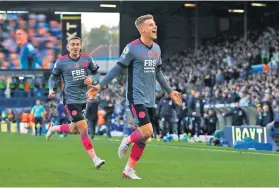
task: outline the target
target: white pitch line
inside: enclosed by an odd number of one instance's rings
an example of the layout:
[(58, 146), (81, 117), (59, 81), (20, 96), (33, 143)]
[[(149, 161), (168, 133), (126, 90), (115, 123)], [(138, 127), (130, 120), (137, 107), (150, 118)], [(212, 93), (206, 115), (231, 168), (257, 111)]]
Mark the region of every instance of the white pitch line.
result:
[[(190, 150), (205, 151), (217, 152), (232, 153), (240, 153), (245, 154), (258, 155), (271, 156), (275, 156), (279, 157), (279, 155), (278, 154), (268, 153), (250, 152), (249, 152), (242, 150), (229, 150), (215, 149), (205, 148), (189, 147), (171, 146), (162, 145), (154, 144), (149, 144), (149, 148), (150, 146), (157, 147), (171, 148), (178, 149)], [(108, 140), (97, 138), (94, 140), (103, 141), (116, 142), (120, 142), (120, 140)]]
[(248, 152), (241, 150), (224, 150), (218, 149), (202, 148), (188, 147), (172, 146), (168, 146), (160, 145), (159, 145), (152, 144), (148, 146), (152, 146), (161, 147), (169, 148), (191, 150), (209, 151), (216, 152), (234, 153), (250, 154), (255, 155), (262, 155), (271, 156), (275, 156), (279, 157), (279, 155), (270, 153), (264, 153), (252, 152)]

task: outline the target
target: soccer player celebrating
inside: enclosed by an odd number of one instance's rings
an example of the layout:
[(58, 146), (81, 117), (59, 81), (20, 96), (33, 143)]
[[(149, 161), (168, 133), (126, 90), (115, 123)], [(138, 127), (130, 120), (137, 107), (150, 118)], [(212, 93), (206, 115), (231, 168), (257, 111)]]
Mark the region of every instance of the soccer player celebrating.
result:
[(88, 135), (88, 126), (85, 120), (83, 115), (83, 111), (86, 107), (86, 101), (87, 97), (86, 94), (88, 87), (93, 84), (99, 80), (98, 65), (93, 62), (92, 58), (88, 54), (80, 53), (82, 46), (81, 39), (77, 37), (69, 39), (67, 46), (69, 53), (59, 58), (56, 62), (51, 75), (49, 79), (49, 98), (53, 98), (55, 93), (54, 92), (54, 87), (57, 82), (60, 78), (62, 76), (64, 84), (63, 96), (64, 103), (69, 117), (71, 121), (71, 124), (65, 124), (58, 126), (54, 126), (50, 123), (49, 129), (46, 138), (48, 141), (55, 132), (74, 133), (80, 132), (81, 141), (85, 149), (94, 162), (96, 168), (100, 168), (106, 162), (97, 157), (91, 141)]
[(123, 69), (127, 69), (127, 74), (128, 72), (126, 87), (127, 85), (126, 96), (130, 105), (130, 109), (138, 127), (130, 136), (123, 139), (118, 150), (118, 154), (120, 158), (124, 158), (129, 147), (133, 142), (131, 153), (126, 166), (122, 174), (124, 177), (134, 179), (142, 179), (136, 175), (134, 169), (135, 165), (142, 155), (147, 142), (153, 133), (153, 128), (152, 124), (157, 120), (155, 118), (156, 114), (154, 106), (155, 104), (155, 94), (156, 80), (160, 83), (161, 87), (167, 92), (173, 101), (181, 106), (182, 102), (180, 95), (177, 91), (173, 91), (164, 78), (161, 69), (162, 62), (161, 59), (161, 51), (159, 45), (158, 45), (152, 41), (157, 38), (157, 28), (152, 15), (145, 15), (138, 18), (135, 22), (135, 24), (141, 36), (141, 38), (129, 43), (125, 48), (117, 64), (112, 68), (98, 85), (92, 87), (88, 92), (88, 96), (96, 95), (99, 90), (119, 74)]
[(36, 68), (37, 63), (40, 67), (44, 64), (43, 63), (37, 54), (36, 50), (32, 44), (28, 42), (28, 36), (27, 31), (26, 31), (22, 29), (18, 29), (16, 32), (16, 41), (18, 45), (20, 48), (20, 68), (23, 70), (32, 70), (36, 69)]

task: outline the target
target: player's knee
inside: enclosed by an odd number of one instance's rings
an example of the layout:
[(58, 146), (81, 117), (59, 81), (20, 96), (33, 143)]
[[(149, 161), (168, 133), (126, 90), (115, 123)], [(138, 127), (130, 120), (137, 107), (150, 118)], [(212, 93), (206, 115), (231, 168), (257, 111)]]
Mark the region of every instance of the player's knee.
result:
[(75, 127), (74, 128), (70, 128), (69, 132), (72, 134), (79, 134), (79, 129)]
[(79, 132), (83, 134), (83, 133), (87, 133), (88, 131), (88, 126), (86, 121), (85, 120), (81, 120), (77, 122), (76, 121), (76, 125), (79, 131)]
[(75, 123), (73, 122), (71, 122), (69, 130), (70, 135), (71, 134), (78, 134), (76, 133), (78, 129), (77, 128)]
[(80, 134), (84, 134), (88, 133), (87, 127), (80, 127), (79, 126), (78, 131)]
[(151, 123), (150, 123), (148, 124), (147, 124), (141, 127), (140, 128), (143, 135), (143, 136), (148, 138), (152, 136), (153, 134), (153, 128)]
[(150, 138), (153, 134), (153, 130), (152, 126), (149, 130), (148, 135)]

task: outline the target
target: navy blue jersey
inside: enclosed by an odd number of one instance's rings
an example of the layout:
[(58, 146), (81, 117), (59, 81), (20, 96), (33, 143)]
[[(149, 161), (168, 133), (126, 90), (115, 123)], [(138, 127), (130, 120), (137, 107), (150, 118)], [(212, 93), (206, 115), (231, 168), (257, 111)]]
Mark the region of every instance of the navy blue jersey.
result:
[(24, 70), (36, 69), (36, 64), (37, 64), (41, 67), (43, 63), (42, 62), (38, 55), (36, 50), (32, 44), (31, 43), (27, 43), (22, 46), (21, 45), (20, 52), (20, 68)]
[(61, 57), (57, 60), (55, 64), (53, 69), (52, 74), (56, 76), (62, 76), (62, 77), (64, 84), (63, 94), (64, 104), (79, 104), (86, 103), (87, 96), (86, 95), (88, 89), (86, 85), (84, 83), (85, 76), (88, 76), (93, 75), (98, 73), (98, 66), (92, 59), (88, 54), (81, 53), (81, 57), (76, 60), (71, 59), (68, 54)]
[(155, 103), (156, 76), (156, 72), (158, 68), (162, 63), (161, 58), (161, 51), (159, 45), (154, 42), (151, 47), (149, 47), (142, 43), (140, 39), (137, 39), (127, 45), (123, 51), (119, 60), (118, 64), (123, 67), (127, 67), (127, 72), (126, 95), (127, 99), (130, 104), (142, 104), (148, 107), (154, 107)]

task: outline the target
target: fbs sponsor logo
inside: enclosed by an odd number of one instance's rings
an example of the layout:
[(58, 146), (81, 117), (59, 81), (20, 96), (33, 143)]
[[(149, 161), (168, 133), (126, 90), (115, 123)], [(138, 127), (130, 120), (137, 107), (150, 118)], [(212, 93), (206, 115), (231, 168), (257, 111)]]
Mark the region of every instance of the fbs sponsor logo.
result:
[(144, 73), (154, 73), (155, 71), (155, 69), (157, 62), (156, 60), (144, 60)]
[(85, 70), (83, 69), (76, 69), (78, 70), (73, 70), (72, 73), (73, 81), (83, 80), (85, 76)]

